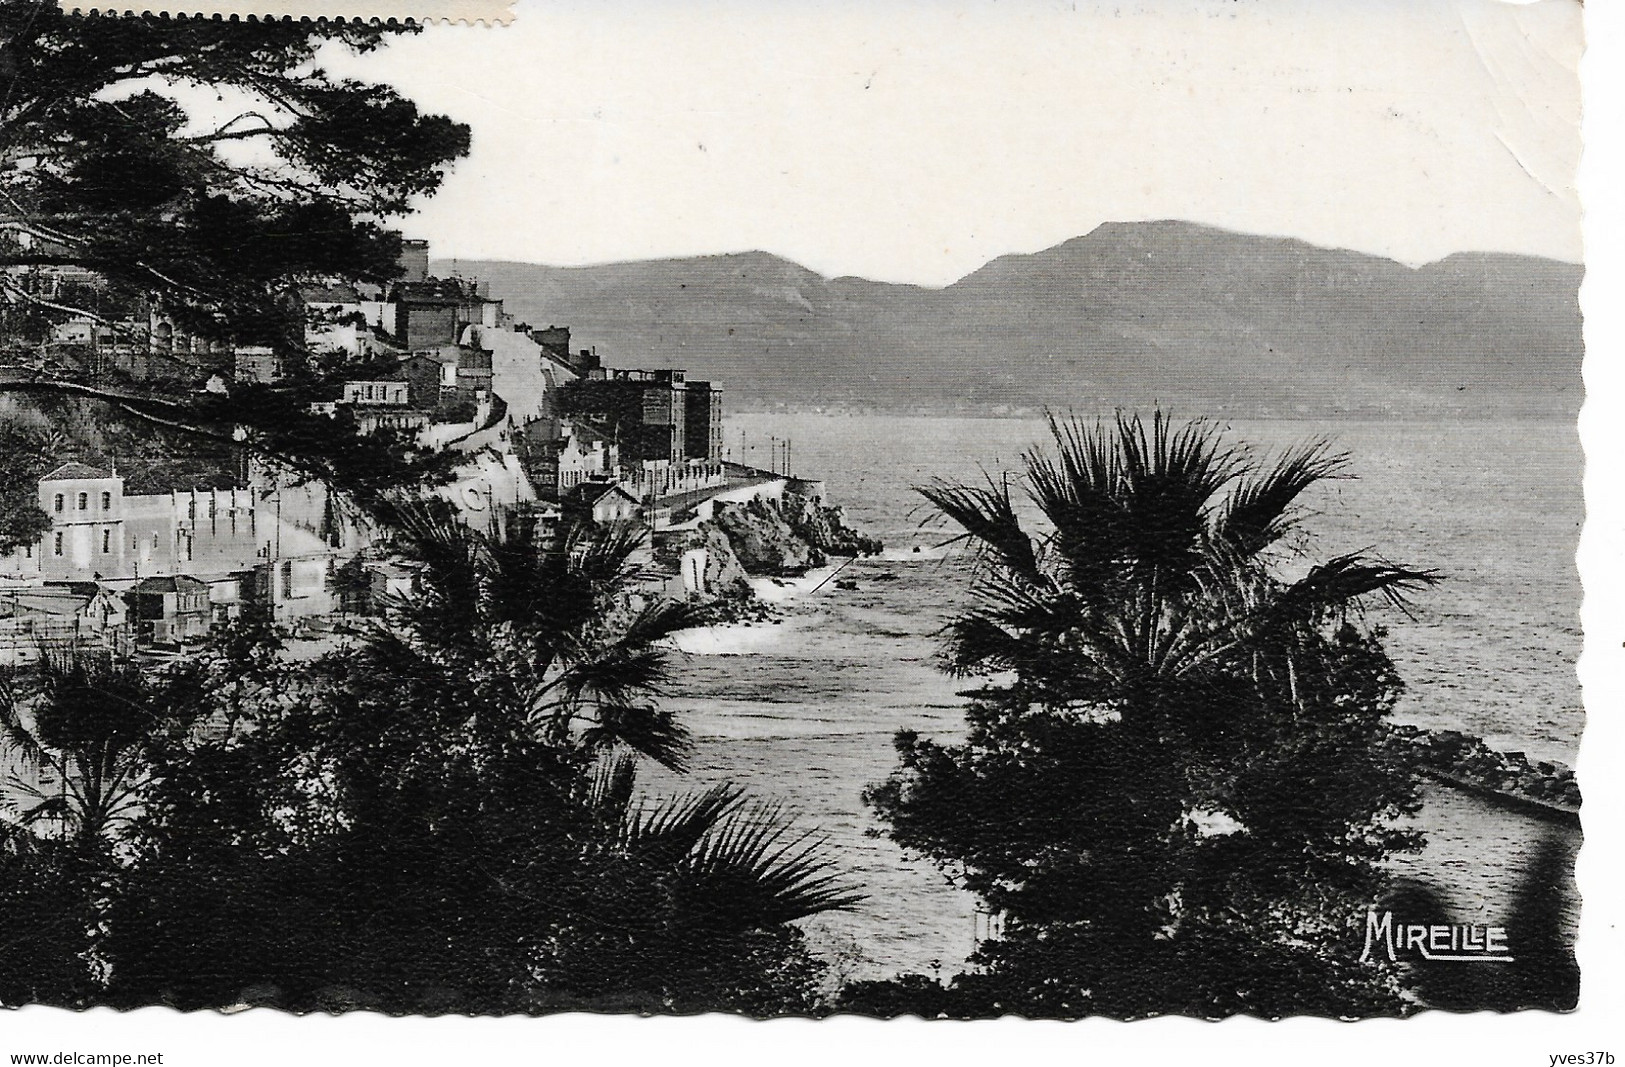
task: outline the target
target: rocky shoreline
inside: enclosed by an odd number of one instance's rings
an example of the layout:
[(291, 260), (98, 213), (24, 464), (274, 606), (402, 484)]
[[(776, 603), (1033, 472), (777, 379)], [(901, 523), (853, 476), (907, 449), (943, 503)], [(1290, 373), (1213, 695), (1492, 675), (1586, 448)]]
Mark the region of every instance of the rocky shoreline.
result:
[(1499, 752), (1482, 740), (1457, 730), (1429, 730), (1412, 726), (1397, 727), (1395, 740), (1406, 749), (1417, 770), (1433, 780), (1541, 818), (1578, 825), (1581, 802), (1580, 790), (1573, 769), (1554, 761), (1530, 761), (1524, 752)]
[(756, 498), (746, 502), (719, 502), (711, 519), (701, 522), (684, 536), (657, 549), (657, 555), (670, 565), (690, 549), (704, 549), (706, 561), (703, 582), (709, 596), (698, 609), (706, 626), (727, 623), (773, 623), (782, 620), (781, 610), (755, 596), (749, 578), (793, 578), (829, 564), (831, 558), (850, 558), (877, 555), (884, 549), (880, 540), (867, 536), (846, 522), (842, 508), (789, 493), (780, 500)]
[[(718, 504), (713, 515), (664, 551), (674, 559), (688, 549), (703, 548), (706, 553), (705, 588), (712, 593), (699, 609), (703, 625), (736, 624), (774, 624), (783, 620), (782, 609), (757, 597), (748, 580), (753, 577), (791, 578), (828, 564), (830, 557), (878, 556), (884, 545), (847, 524), (841, 508), (791, 494), (780, 500), (756, 499)], [(1404, 724), (1394, 728), (1393, 738), (1417, 772), (1442, 784), (1539, 818), (1578, 825), (1581, 794), (1573, 769), (1554, 761), (1532, 761), (1521, 751), (1500, 752), (1481, 739), (1457, 730), (1432, 730)]]
[(749, 575), (776, 577), (798, 576), (828, 563), (829, 557), (859, 557), (879, 554), (884, 546), (878, 539), (870, 538), (846, 523), (842, 508), (788, 493), (780, 500), (757, 498), (744, 503), (728, 502), (717, 505), (712, 519), (700, 524), (700, 531), (713, 529), (723, 534), (744, 571)]

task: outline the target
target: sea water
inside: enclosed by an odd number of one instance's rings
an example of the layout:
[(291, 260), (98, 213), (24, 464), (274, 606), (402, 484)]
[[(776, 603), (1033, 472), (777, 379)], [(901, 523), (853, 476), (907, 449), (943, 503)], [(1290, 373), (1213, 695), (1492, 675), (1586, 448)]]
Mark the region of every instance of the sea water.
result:
[[(682, 640), (669, 702), (696, 737), (697, 749), (688, 775), (647, 774), (648, 789), (665, 794), (729, 779), (787, 807), (829, 840), (831, 854), (870, 897), (855, 911), (808, 921), (812, 943), (850, 977), (876, 977), (906, 971), (956, 973), (975, 944), (975, 901), (927, 861), (904, 853), (883, 836), (860, 795), (896, 765), (892, 739), (901, 727), (948, 742), (962, 737), (963, 680), (944, 675), (937, 660), (943, 626), (969, 603), (970, 563), (913, 488), (934, 479), (979, 480), (1019, 469), (1021, 452), (1049, 438), (1041, 420), (796, 415), (735, 415), (726, 442), (742, 461), (768, 467), (768, 436), (791, 440), (796, 475), (824, 478), (831, 502), (844, 506), (850, 522), (888, 545), (882, 557), (854, 562), (840, 574), (858, 587), (775, 588), (783, 621), (694, 632)], [(1227, 424), (1230, 438), (1265, 454), (1322, 437), (1349, 455), (1351, 477), (1324, 484), (1307, 500), (1313, 557), (1372, 550), (1397, 563), (1440, 571), (1443, 582), (1417, 595), (1411, 614), (1373, 607), (1370, 620), (1389, 628), (1387, 647), (1408, 687), (1397, 717), (1426, 726), (1463, 729), (1502, 749), (1573, 764), (1583, 723), (1575, 666), (1581, 643), (1575, 550), (1583, 517), (1580, 449), (1572, 422), (1330, 422), (1248, 421)], [(1432, 790), (1423, 814), (1429, 848), (1395, 865), (1435, 882), (1468, 922), (1494, 920), (1510, 901), (1525, 859), (1548, 828), (1448, 791)]]

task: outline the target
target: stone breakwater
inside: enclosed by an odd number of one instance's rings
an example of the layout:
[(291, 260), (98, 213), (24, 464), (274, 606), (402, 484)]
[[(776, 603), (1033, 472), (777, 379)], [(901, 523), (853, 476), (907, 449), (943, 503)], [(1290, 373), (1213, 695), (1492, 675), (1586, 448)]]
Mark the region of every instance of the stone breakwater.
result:
[(1443, 783), (1479, 794), (1487, 799), (1561, 821), (1577, 821), (1582, 798), (1573, 770), (1555, 761), (1530, 761), (1524, 752), (1498, 752), (1480, 739), (1456, 730), (1427, 730), (1411, 726), (1397, 728), (1396, 739), (1406, 748), (1419, 771)]

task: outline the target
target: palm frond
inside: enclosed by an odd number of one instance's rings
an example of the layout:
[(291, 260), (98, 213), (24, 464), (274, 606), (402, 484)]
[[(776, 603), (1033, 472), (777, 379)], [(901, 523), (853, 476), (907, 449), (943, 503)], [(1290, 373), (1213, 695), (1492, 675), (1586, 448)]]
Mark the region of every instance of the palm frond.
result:
[(0, 674), (0, 745), (21, 759), (26, 765), (37, 768), (46, 760), (46, 753), (31, 728), (23, 719), (23, 701), (15, 669), (5, 668)]
[(599, 818), (618, 827), (631, 811), (637, 771), (637, 757), (632, 753), (611, 751), (601, 757), (588, 796), (588, 805)]
[(441, 510), (424, 505), (401, 505), (395, 549), (417, 569), (411, 596), (392, 598), (386, 607), (392, 621), (415, 632), (436, 643), (451, 646), (461, 642), (478, 628), (488, 563), (486, 537)]
[(570, 526), (564, 535), (564, 557), (572, 575), (605, 592), (615, 592), (641, 577), (641, 571), (631, 563), (634, 555), (646, 542), (647, 532), (640, 524), (625, 522), (604, 525), (584, 522)]
[(488, 573), (484, 582), (486, 597), (485, 613), (492, 623), (541, 624), (558, 614), (551, 608), (558, 599), (555, 595), (561, 574), (560, 558), (543, 550), (535, 524), (517, 524), (504, 536), (487, 538)]
[(706, 905), (706, 920), (740, 930), (767, 928), (831, 911), (849, 909), (867, 897), (846, 879), (826, 855), (827, 842), (811, 831), (798, 831), (779, 805), (750, 804), (737, 808), (687, 856), (683, 868), (698, 903)]
[(680, 631), (699, 625), (704, 616), (698, 607), (688, 601), (662, 600), (656, 599), (647, 604), (628, 621), (619, 639), (620, 643), (631, 647), (654, 646)]
[(949, 625), (946, 659), (950, 672), (959, 677), (1014, 670), (1025, 660), (1024, 635), (1008, 628), (997, 619), (984, 613), (968, 613)]
[(1277, 612), (1281, 618), (1306, 621), (1337, 613), (1372, 595), (1378, 595), (1399, 610), (1410, 613), (1410, 593), (1439, 583), (1443, 578), (1437, 571), (1412, 569), (1356, 553), (1337, 557), (1314, 567), (1303, 577), (1284, 588), (1277, 599)]
[(1244, 480), (1230, 498), (1215, 524), (1215, 540), (1242, 558), (1250, 558), (1288, 534), (1296, 524), (1295, 504), (1306, 490), (1321, 481), (1341, 476), (1350, 463), (1347, 454), (1333, 451), (1328, 441), (1322, 439), (1284, 452), (1265, 474)]
[(598, 626), (579, 632), (538, 635), (557, 667), (556, 672), (532, 691), (528, 700), (531, 715), (548, 718), (562, 731), (569, 720), (594, 710), (595, 722), (585, 737), (594, 747), (616, 740), (675, 769), (681, 766), (690, 747), (690, 737), (671, 715), (644, 706), (662, 695), (669, 676), (670, 651), (663, 639), (693, 624), (695, 616), (691, 606), (672, 602), (654, 602), (637, 613), (611, 638)]
[(940, 480), (915, 488), (918, 493), (964, 531), (953, 541), (968, 540), (1016, 575), (1027, 581), (1042, 582), (1044, 578), (1033, 542), (1016, 514), (1008, 481), (996, 481), (988, 475), (986, 486), (961, 485)]
[(1185, 573), (1199, 563), (1208, 539), (1210, 517), (1218, 500), (1243, 467), (1240, 451), (1224, 444), (1214, 425), (1197, 419), (1175, 429), (1171, 419), (1160, 410), (1154, 411), (1149, 432), (1141, 416), (1118, 416), (1118, 441), (1122, 474), (1121, 494), (1126, 526), (1123, 537), (1128, 560), (1133, 568), (1161, 570), (1173, 575)]
[(1035, 449), (1023, 456), (1029, 495), (1055, 530), (1049, 542), (1066, 563), (1066, 570), (1079, 586), (1092, 584), (1122, 553), (1126, 524), (1121, 495), (1121, 459), (1102, 423), (1087, 426), (1075, 418), (1064, 423), (1050, 415), (1049, 424), (1058, 454), (1054, 457)]
[(604, 702), (594, 705), (590, 718), (591, 724), (582, 733), (582, 744), (590, 750), (604, 750), (618, 745), (651, 759), (676, 772), (686, 771), (688, 757), (693, 748), (692, 735), (678, 721), (674, 713), (659, 708)]
[(740, 805), (745, 792), (736, 785), (724, 783), (705, 790), (638, 805), (627, 813), (619, 829), (617, 847), (638, 858), (665, 866), (677, 865), (696, 848), (705, 837), (719, 826), (729, 812)]
[(1056, 449), (1055, 458), (1036, 450), (1024, 456), (1031, 496), (1055, 528), (1051, 542), (1064, 561), (1070, 583), (1085, 587), (1100, 583), (1117, 573), (1161, 570), (1176, 576), (1198, 562), (1207, 542), (1210, 517), (1218, 498), (1241, 469), (1241, 453), (1223, 443), (1215, 427), (1199, 419), (1178, 427), (1160, 409), (1148, 423), (1139, 416), (1119, 414), (1114, 424), (1049, 418)]
[(669, 676), (670, 651), (666, 648), (624, 634), (608, 641), (589, 635), (560, 635), (555, 645), (561, 671), (536, 694), (534, 700), (540, 706), (555, 706), (561, 703), (578, 704), (601, 701), (622, 704), (661, 696)]

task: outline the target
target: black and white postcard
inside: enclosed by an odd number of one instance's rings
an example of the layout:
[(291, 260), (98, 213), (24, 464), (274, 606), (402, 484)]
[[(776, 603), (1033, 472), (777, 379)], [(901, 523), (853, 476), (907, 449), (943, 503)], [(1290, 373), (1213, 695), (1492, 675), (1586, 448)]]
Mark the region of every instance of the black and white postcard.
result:
[(1295, 1034), (1351, 1059), (1435, 1057), (1459, 1030), (1482, 1062), (1613, 1064), (1593, 1025), (1614, 988), (1606, 842), (1618, 829), (1605, 737), (1619, 652), (1607, 345), (1586, 347), (1609, 305), (1581, 244), (1581, 65), (1588, 16), (1574, 0), (1027, 2), (378, 5), (115, 14), (0, 0), (0, 1006), (0, 1053), (19, 1063), (325, 1062), (437, 1062), (510, 1053), (572, 1026), (682, 1015), (660, 1042), (717, 1040), (716, 1016), (821, 1021), (730, 1040), (814, 1048), (827, 1031), (953, 1045), (954, 1020), (1077, 1020), (1050, 1045), (1186, 1059), (1213, 1041), (1290, 1057)]

